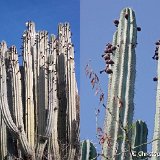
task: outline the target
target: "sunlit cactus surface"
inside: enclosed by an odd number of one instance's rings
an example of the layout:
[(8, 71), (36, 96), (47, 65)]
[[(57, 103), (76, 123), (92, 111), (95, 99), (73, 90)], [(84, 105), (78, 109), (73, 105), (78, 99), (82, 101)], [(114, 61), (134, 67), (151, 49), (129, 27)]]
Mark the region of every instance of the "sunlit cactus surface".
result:
[(34, 23), (30, 21), (26, 23), (27, 29), (23, 34), (22, 39), (22, 45), (21, 47), (22, 51), (19, 55), (15, 46), (8, 47), (5, 41), (2, 41), (0, 47), (0, 160), (8, 159), (12, 160), (17, 158), (22, 159), (40, 160), (44, 159), (49, 160), (75, 160), (79, 159), (79, 146), (80, 148), (79, 139), (79, 99), (75, 74), (74, 47), (71, 40), (71, 34), (70, 25), (66, 23), (58, 25), (58, 35), (49, 35), (47, 31), (42, 31), (36, 32)]

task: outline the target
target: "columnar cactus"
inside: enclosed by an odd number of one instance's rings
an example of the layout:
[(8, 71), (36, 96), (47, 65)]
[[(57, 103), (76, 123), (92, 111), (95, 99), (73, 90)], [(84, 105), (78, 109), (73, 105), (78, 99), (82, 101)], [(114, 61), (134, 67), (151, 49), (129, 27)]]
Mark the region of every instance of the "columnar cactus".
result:
[(138, 158), (138, 153), (142, 152), (147, 153), (147, 146), (146, 142), (147, 142), (148, 129), (146, 123), (140, 120), (139, 120), (135, 122), (131, 128), (132, 130), (132, 145), (133, 151), (136, 156), (135, 157), (133, 156), (135, 160), (145, 158), (147, 157), (139, 156)]
[[(16, 157), (27, 159), (27, 158), (39, 160), (46, 156), (48, 159), (65, 160), (78, 159), (79, 153), (79, 104), (77, 87), (75, 75), (74, 48), (71, 39), (71, 33), (69, 23), (59, 24), (58, 31), (58, 36), (53, 35), (49, 36), (47, 31), (35, 32), (35, 24), (32, 22), (27, 22), (27, 29), (23, 35), (22, 55), (18, 54), (15, 45), (8, 48), (4, 40), (1, 44), (0, 51), (0, 104), (1, 108), (0, 117), (0, 147), (1, 145), (0, 154), (0, 159), (3, 159), (11, 154)], [(17, 143), (12, 142), (14, 150), (7, 146), (9, 139), (13, 140)], [(20, 66), (19, 59), (20, 56), (23, 64), (24, 65)], [(8, 129), (6, 133), (6, 125)]]
[[(117, 47), (113, 52), (110, 58), (114, 61), (114, 65), (109, 66), (113, 73), (109, 75), (108, 92), (107, 107), (110, 113), (106, 110), (106, 115), (104, 125), (104, 132), (111, 138), (112, 142), (111, 141), (112, 146), (111, 148), (107, 145), (107, 141), (103, 145), (103, 151), (104, 156), (109, 157), (114, 157), (115, 154), (125, 150), (128, 150), (130, 145), (128, 143), (131, 139), (131, 134), (126, 135), (125, 131), (121, 127), (126, 127), (133, 123), (132, 122), (133, 117), (134, 105), (133, 101), (134, 97), (134, 91), (135, 75), (136, 71), (135, 68), (136, 60), (135, 49), (137, 42), (137, 27), (136, 23), (135, 14), (133, 10), (129, 8), (126, 8), (122, 10), (117, 30), (114, 35), (112, 45)], [(124, 160), (125, 158), (130, 156), (130, 153), (123, 153), (115, 158), (119, 160)], [(122, 135), (123, 139), (117, 138)]]
[[(152, 152), (155, 153), (159, 153), (160, 151), (160, 58), (158, 58), (157, 71), (157, 75), (158, 79), (157, 79), (158, 81), (157, 86), (156, 101), (156, 106), (155, 119), (154, 132), (153, 136), (153, 140), (154, 140), (152, 144)], [(151, 159), (153, 160), (157, 160), (160, 158), (158, 157), (153, 156)], [(158, 57), (160, 54), (160, 50), (158, 46)]]
[(80, 160), (97, 160), (97, 153), (96, 149), (93, 144), (93, 143), (88, 140), (85, 140), (81, 142), (81, 156)]

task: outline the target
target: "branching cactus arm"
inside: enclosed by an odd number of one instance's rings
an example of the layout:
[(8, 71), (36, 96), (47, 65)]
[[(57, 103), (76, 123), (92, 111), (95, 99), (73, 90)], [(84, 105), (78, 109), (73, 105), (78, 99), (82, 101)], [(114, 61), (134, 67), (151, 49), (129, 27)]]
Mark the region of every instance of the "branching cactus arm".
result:
[[(53, 113), (53, 117), (52, 122), (53, 120), (52, 135), (51, 140), (52, 144), (53, 152), (55, 159), (59, 160), (61, 159), (60, 152), (59, 144), (58, 139), (58, 129), (57, 131), (58, 125), (57, 127), (58, 119), (58, 115), (59, 109), (57, 93), (57, 54), (58, 54), (57, 49), (58, 51), (57, 44), (57, 39), (55, 35), (52, 35), (50, 38), (50, 48), (49, 63), (49, 67), (50, 65), (52, 70), (53, 68), (53, 73), (50, 73), (50, 80), (56, 84), (54, 87), (53, 85), (53, 92), (51, 92), (50, 96), (54, 96), (52, 98), (50, 97), (49, 101), (50, 105), (52, 105), (54, 109)], [(51, 82), (50, 85), (52, 84)]]
[(38, 39), (37, 44), (38, 48), (38, 52), (37, 53), (39, 57), (38, 60), (39, 61), (38, 64), (37, 68), (38, 72), (38, 83), (37, 87), (38, 94), (37, 92), (38, 98), (38, 106), (37, 104), (38, 110), (38, 142), (36, 151), (38, 156), (40, 160), (41, 159), (45, 146), (47, 142), (48, 137), (45, 137), (44, 132), (45, 132), (46, 124), (46, 118), (48, 107), (48, 52), (49, 54), (48, 47), (49, 49), (48, 42), (48, 34), (46, 31), (42, 31), (40, 32), (39, 32), (37, 37)]
[(1, 51), (0, 55), (1, 53), (0, 69), (1, 73), (0, 71), (1, 78), (0, 76), (0, 83), (1, 97), (0, 101), (1, 99), (1, 107), (2, 115), (6, 124), (10, 129), (13, 133), (17, 134), (18, 133), (18, 129), (14, 123), (11, 116), (9, 109), (9, 107), (7, 106), (8, 107), (4, 106), (9, 104), (8, 103), (7, 98), (7, 91), (6, 76), (5, 58), (5, 55), (7, 50), (7, 46), (5, 42), (2, 42), (1, 45)]
[(32, 52), (31, 48), (35, 39), (35, 27), (33, 22), (29, 22), (26, 24), (28, 29), (27, 32), (26, 30), (23, 39), (23, 62), (24, 72), (25, 78), (24, 76), (25, 94), (25, 103), (24, 101), (25, 107), (25, 128), (27, 136), (28, 141), (32, 148), (36, 147), (34, 141), (35, 143), (34, 137), (35, 139), (34, 132), (35, 124), (34, 119), (35, 121), (34, 112), (34, 105), (33, 88), (33, 67), (32, 69), (33, 63), (33, 55), (36, 54)]
[[(64, 155), (70, 159), (74, 159), (76, 152), (76, 146), (77, 146), (79, 142), (77, 134), (78, 134), (79, 126), (77, 114), (77, 104), (76, 100), (78, 92), (77, 91), (77, 85), (75, 80), (74, 61), (74, 48), (71, 42), (71, 34), (70, 27), (68, 23), (64, 23), (66, 24), (59, 24), (58, 35), (58, 48), (59, 52), (57, 64), (58, 81), (58, 94), (59, 102), (58, 123), (58, 135), (62, 148), (64, 148), (62, 153), (60, 154)], [(59, 132), (62, 128), (63, 128), (63, 132)], [(65, 148), (62, 146), (66, 146), (66, 148)], [(64, 135), (67, 133), (67, 136)], [(75, 130), (72, 129), (75, 128)]]
[[(13, 72), (15, 71), (16, 72), (13, 82), (14, 80), (14, 87), (13, 85), (14, 90), (15, 91), (13, 91), (16, 96), (14, 97), (18, 98), (15, 100), (15, 110), (17, 111), (16, 120), (17, 120), (14, 124), (12, 117), (10, 113), (7, 96), (7, 90), (6, 73), (5, 58), (6, 50), (3, 50), (3, 47), (1, 52), (3, 59), (1, 59), (1, 75), (3, 75), (0, 82), (1, 88), (1, 108), (3, 117), (6, 124), (10, 131), (15, 134), (15, 135), (19, 140), (22, 147), (22, 149), (26, 154), (30, 156), (35, 156), (32, 154), (34, 154), (33, 150), (30, 147), (27, 140), (24, 130), (22, 115), (22, 109), (21, 90), (21, 86), (19, 68), (16, 60), (18, 60), (18, 56), (15, 51), (15, 48), (13, 47), (10, 49), (12, 50), (11, 53), (15, 52), (14, 53), (14, 64), (15, 63), (13, 67), (14, 67)], [(7, 45), (3, 43), (2, 45), (6, 46), (4, 45)], [(17, 83), (19, 86), (19, 87), (16, 85)], [(13, 58), (13, 54), (11, 57)], [(10, 98), (12, 98), (11, 96)]]

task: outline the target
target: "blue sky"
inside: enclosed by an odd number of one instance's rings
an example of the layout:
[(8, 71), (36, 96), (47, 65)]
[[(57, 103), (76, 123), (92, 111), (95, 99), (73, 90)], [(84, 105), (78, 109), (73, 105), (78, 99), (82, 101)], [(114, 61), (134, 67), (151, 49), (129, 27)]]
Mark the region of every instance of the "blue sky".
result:
[[(102, 1), (94, 0), (81, 0), (80, 21), (81, 34), (80, 35), (81, 52), (80, 61), (81, 68), (80, 72), (81, 92), (81, 139), (89, 138), (91, 140), (95, 143), (97, 143), (95, 136), (96, 131), (95, 122), (95, 109), (98, 105), (99, 100), (98, 97), (94, 96), (94, 93), (88, 79), (85, 75), (84, 68), (90, 58), (91, 60), (92, 67), (97, 73), (104, 68), (105, 64), (101, 56), (103, 52), (106, 42), (112, 42), (112, 36), (116, 29), (113, 23), (113, 19), (119, 19), (119, 15), (122, 9), (126, 7), (131, 7), (135, 11), (136, 15), (137, 25), (141, 27), (142, 31), (138, 33), (138, 45), (136, 49), (137, 60), (136, 69), (135, 99), (135, 103), (134, 120), (140, 119), (146, 122), (149, 130), (148, 141), (152, 139), (153, 132), (154, 120), (156, 96), (156, 83), (152, 80), (156, 75), (157, 68), (156, 63), (152, 58), (155, 48), (155, 41), (160, 40), (160, 27), (159, 12), (160, 1), (142, 0), (100, 0)], [(99, 75), (102, 87), (106, 94), (107, 88), (107, 82), (108, 78), (106, 74)], [(105, 113), (101, 112), (101, 126), (103, 126), (103, 117)], [(147, 149), (151, 150), (150, 145)]]
[[(134, 9), (136, 13), (137, 25), (141, 27), (142, 31), (138, 33), (138, 45), (136, 49), (137, 59), (136, 72), (135, 101), (135, 112), (134, 119), (143, 119), (148, 125), (149, 133), (148, 139), (151, 141), (154, 123), (156, 87), (156, 83), (151, 80), (156, 74), (156, 64), (151, 57), (153, 56), (155, 48), (154, 42), (160, 38), (160, 30), (159, 11), (160, 1), (156, 0), (152, 1), (140, 0), (81, 0), (81, 11), (79, 8), (79, 0), (44, 0), (18, 0), (14, 1), (10, 0), (1, 1), (0, 14), (1, 21), (0, 26), (0, 40), (5, 40), (9, 46), (13, 44), (17, 46), (18, 51), (20, 52), (21, 40), (21, 36), (25, 28), (25, 22), (32, 19), (36, 24), (36, 30), (47, 30), (51, 33), (57, 34), (57, 26), (59, 22), (69, 22), (71, 25), (71, 29), (73, 33), (72, 40), (75, 45), (76, 74), (79, 88), (81, 90), (80, 94), (81, 100), (81, 139), (90, 138), (93, 142), (97, 143), (95, 136), (95, 108), (98, 104), (98, 97), (95, 97), (89, 82), (84, 73), (84, 68), (90, 58), (92, 61), (91, 63), (93, 68), (97, 73), (104, 68), (104, 62), (101, 57), (105, 44), (112, 41), (113, 34), (116, 29), (113, 24), (113, 20), (119, 18), (120, 11), (125, 7), (130, 7)], [(104, 91), (107, 91), (107, 75), (104, 74), (100, 76), (101, 83)], [(81, 18), (79, 22), (79, 13)], [(103, 120), (103, 113), (101, 118)]]
[(70, 1), (62, 0), (8, 0), (3, 0), (5, 1), (1, 1), (0, 8), (0, 17), (1, 21), (0, 26), (0, 41), (4, 39), (7, 43), (9, 47), (11, 45), (16, 45), (19, 52), (21, 51), (20, 49), (22, 41), (21, 38), (23, 32), (26, 28), (25, 23), (29, 20), (33, 20), (36, 24), (36, 30), (46, 30), (50, 33), (57, 34), (58, 24), (58, 23), (63, 22), (69, 22), (71, 26), (71, 30), (73, 34), (72, 39), (73, 42), (75, 46), (75, 52), (76, 70), (76, 74), (78, 81), (78, 87), (80, 83), (79, 79), (79, 71), (80, 47), (79, 43), (80, 39), (80, 12), (80, 7), (79, 0), (68, 0)]

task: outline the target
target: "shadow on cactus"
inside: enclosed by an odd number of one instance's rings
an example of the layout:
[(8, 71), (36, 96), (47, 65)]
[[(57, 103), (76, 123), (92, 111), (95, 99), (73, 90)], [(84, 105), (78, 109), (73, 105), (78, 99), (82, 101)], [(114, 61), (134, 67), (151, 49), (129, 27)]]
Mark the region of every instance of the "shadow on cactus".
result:
[[(47, 31), (35, 32), (35, 24), (32, 22), (26, 22), (27, 28), (22, 37), (23, 41), (22, 48), (22, 54), (18, 55), (15, 45), (8, 48), (6, 42), (1, 42), (0, 51), (0, 125), (0, 159), (14, 159), (16, 158), (37, 160), (46, 159), (50, 160), (54, 159), (59, 160), (64, 160), (79, 159), (79, 99), (75, 75), (74, 48), (71, 39), (70, 25), (67, 23), (59, 24), (58, 29), (58, 36), (53, 35), (49, 36)], [(21, 67), (19, 61), (23, 63)]]
[(81, 142), (81, 158), (79, 159), (84, 160), (97, 160), (97, 153), (96, 149), (93, 144), (93, 143), (88, 140), (85, 140)]

